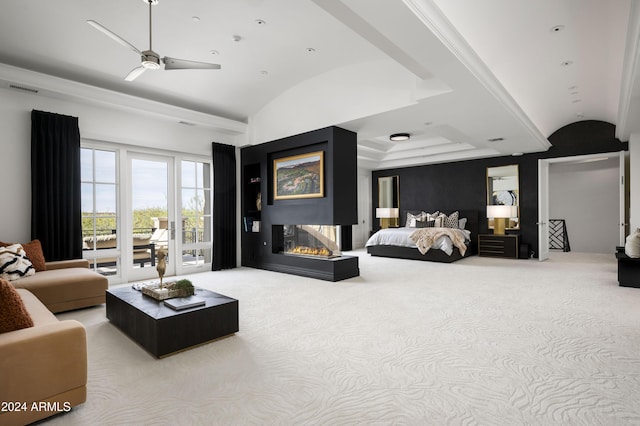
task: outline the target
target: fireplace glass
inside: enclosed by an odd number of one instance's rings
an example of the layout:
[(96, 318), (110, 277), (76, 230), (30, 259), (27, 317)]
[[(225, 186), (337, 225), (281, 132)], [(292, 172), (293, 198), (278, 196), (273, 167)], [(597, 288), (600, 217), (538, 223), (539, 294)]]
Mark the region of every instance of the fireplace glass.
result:
[(340, 227), (333, 225), (282, 225), (283, 239), (282, 251), (284, 254), (325, 258), (332, 258), (341, 256), (341, 252), (339, 246), (338, 241), (340, 241)]

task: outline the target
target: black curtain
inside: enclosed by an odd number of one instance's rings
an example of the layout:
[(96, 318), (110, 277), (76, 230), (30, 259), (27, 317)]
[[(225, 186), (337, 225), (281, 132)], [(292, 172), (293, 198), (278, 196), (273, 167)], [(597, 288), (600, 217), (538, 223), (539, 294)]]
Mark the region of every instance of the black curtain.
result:
[(212, 146), (213, 156), (213, 235), (213, 254), (212, 271), (236, 268), (237, 231), (236, 222), (236, 156), (234, 146), (213, 142)]
[(82, 257), (81, 193), (80, 172), (80, 136), (77, 117), (73, 117), (33, 110), (32, 114), (31, 155), (31, 181), (32, 191), (31, 238), (41, 240), (44, 255), (47, 260), (64, 260)]

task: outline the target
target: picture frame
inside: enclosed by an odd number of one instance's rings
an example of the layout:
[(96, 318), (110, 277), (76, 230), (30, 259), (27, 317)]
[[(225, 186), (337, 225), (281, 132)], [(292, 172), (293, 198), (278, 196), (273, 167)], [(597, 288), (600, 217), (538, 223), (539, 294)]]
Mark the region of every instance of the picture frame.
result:
[(273, 160), (273, 178), (274, 200), (313, 198), (324, 197), (324, 151), (315, 151), (307, 153), (291, 156), (279, 158)]

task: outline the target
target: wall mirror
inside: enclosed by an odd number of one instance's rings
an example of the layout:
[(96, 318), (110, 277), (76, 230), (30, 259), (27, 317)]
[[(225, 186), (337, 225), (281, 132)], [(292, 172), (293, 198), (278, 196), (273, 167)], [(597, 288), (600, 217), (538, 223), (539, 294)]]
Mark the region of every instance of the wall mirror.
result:
[(389, 226), (398, 226), (399, 220), (399, 176), (390, 176), (386, 177), (378, 177), (378, 205), (376, 209), (376, 217), (380, 219), (381, 227), (385, 228)]
[[(498, 205), (505, 206), (513, 206), (512, 210), (513, 216), (508, 218), (505, 224), (505, 229), (520, 229), (519, 210), (520, 195), (519, 190), (519, 169), (517, 164), (504, 166), (487, 168), (487, 206), (494, 206)], [(494, 229), (493, 220), (489, 217), (489, 228)]]

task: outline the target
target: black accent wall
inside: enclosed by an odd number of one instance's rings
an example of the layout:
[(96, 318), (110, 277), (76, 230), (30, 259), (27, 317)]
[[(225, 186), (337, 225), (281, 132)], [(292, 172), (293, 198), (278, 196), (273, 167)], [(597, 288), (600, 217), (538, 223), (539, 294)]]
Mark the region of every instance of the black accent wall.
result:
[[(615, 125), (601, 121), (589, 120), (570, 124), (554, 132), (548, 139), (552, 146), (547, 152), (526, 154), (521, 156), (507, 156), (430, 165), (373, 171), (372, 176), (373, 212), (371, 216), (375, 218), (378, 188), (377, 183), (378, 177), (399, 175), (401, 213), (409, 210), (442, 211), (448, 214), (456, 210), (477, 210), (482, 213), (486, 208), (486, 168), (514, 164), (519, 164), (521, 242), (528, 244), (537, 255), (538, 247), (538, 159), (553, 158), (628, 150), (628, 143), (621, 143), (615, 136)], [(491, 233), (487, 226), (487, 220), (481, 217), (479, 233)], [(377, 230), (378, 224), (375, 220), (373, 225)], [(401, 218), (402, 225), (405, 218)]]
[[(342, 259), (327, 261), (320, 259), (304, 259), (279, 253), (278, 237), (281, 233), (283, 225), (307, 224), (312, 225), (342, 225), (347, 227), (357, 223), (357, 135), (350, 131), (333, 126), (241, 149), (242, 216), (244, 222), (260, 221), (260, 230), (255, 232), (243, 225), (242, 236), (242, 265), (314, 277), (334, 281), (359, 275), (357, 258), (346, 256)], [(324, 151), (324, 196), (319, 198), (288, 199), (274, 200), (273, 183), (273, 160), (316, 151)], [(259, 191), (262, 199), (262, 207), (259, 211), (254, 204)]]

